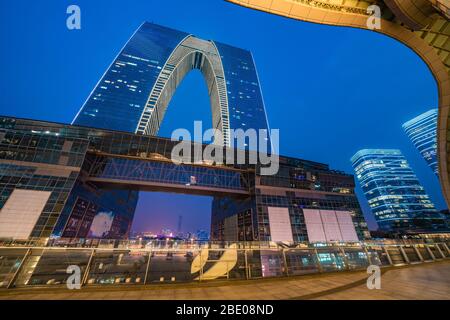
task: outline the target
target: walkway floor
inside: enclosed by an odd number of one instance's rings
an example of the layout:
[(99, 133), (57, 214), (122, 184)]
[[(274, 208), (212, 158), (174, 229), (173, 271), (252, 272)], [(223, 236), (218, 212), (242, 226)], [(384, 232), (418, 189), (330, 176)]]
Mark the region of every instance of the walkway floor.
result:
[(397, 269), (391, 270), (382, 275), (381, 280), (381, 289), (377, 290), (368, 290), (366, 284), (363, 284), (352, 288), (327, 295), (322, 295), (317, 299), (360, 300), (393, 300), (404, 299), (411, 300), (415, 299), (428, 300), (435, 300), (439, 299), (446, 300), (450, 300), (450, 263), (444, 263), (436, 264), (431, 263), (410, 268)]
[(370, 290), (365, 286), (368, 275), (363, 271), (311, 275), (292, 278), (216, 283), (157, 286), (84, 288), (80, 290), (56, 289), (18, 289), (0, 290), (0, 299), (49, 299), (53, 300), (62, 299), (74, 299), (78, 300), (89, 299), (134, 299), (193, 300), (202, 299), (221, 300), (228, 299), (241, 300), (250, 299), (254, 300), (277, 299), (450, 299), (450, 260), (438, 263), (429, 263), (401, 268), (385, 270), (382, 277), (380, 290)]

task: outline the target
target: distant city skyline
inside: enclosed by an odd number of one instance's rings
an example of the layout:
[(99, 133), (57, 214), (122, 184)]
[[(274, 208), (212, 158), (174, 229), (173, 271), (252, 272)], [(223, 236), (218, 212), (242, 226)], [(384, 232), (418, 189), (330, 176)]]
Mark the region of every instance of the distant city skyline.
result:
[(133, 230), (130, 235), (131, 238), (138, 237), (156, 237), (161, 236), (173, 238), (192, 239), (197, 239), (204, 240), (205, 238), (209, 238), (209, 231), (207, 230), (200, 229), (181, 232), (177, 232), (170, 228), (168, 227), (156, 231), (154, 230), (147, 230), (138, 232)]

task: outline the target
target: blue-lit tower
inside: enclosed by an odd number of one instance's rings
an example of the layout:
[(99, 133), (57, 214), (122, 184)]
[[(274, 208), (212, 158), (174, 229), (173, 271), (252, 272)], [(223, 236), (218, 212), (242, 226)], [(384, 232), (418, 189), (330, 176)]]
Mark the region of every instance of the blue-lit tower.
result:
[(419, 230), (426, 230), (430, 231), (444, 227), (443, 222), (426, 192), (419, 182), (415, 174), (402, 154), (400, 150), (390, 149), (364, 149), (357, 152), (351, 159), (352, 164), (363, 191), (380, 229), (386, 231), (397, 231), (401, 232)]
[(438, 109), (432, 109), (406, 122), (402, 126), (409, 138), (413, 143), (416, 148), (436, 175), (438, 175), (437, 148), (437, 131)]

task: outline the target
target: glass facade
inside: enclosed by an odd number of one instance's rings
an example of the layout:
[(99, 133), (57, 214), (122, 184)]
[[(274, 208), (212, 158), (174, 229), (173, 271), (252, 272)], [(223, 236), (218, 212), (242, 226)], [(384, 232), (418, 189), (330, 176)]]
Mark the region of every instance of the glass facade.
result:
[[(352, 218), (353, 226), (359, 240), (364, 240), (370, 237), (359, 203), (354, 192), (354, 177), (341, 172), (330, 170), (327, 165), (304, 160), (285, 157), (280, 157), (280, 168), (277, 174), (272, 176), (266, 176), (260, 175), (257, 169), (254, 184), (250, 191), (255, 194), (252, 198), (243, 200), (226, 197), (215, 198), (213, 204), (211, 234), (213, 240), (231, 240), (235, 239), (239, 241), (253, 240), (260, 241), (272, 241), (269, 212), (270, 208), (284, 208), (288, 210), (290, 224), (287, 228), (292, 231), (292, 238), (294, 242), (309, 241), (307, 224), (305, 223), (304, 210), (309, 209), (332, 210), (349, 212)], [(236, 223), (231, 222), (234, 216)]]
[[(9, 120), (4, 118), (0, 120), (0, 214), (2, 221), (0, 237), (11, 236), (7, 229), (13, 228), (12, 221), (8, 222), (7, 211), (1, 209), (8, 205), (10, 214), (14, 207), (19, 209), (11, 220), (17, 220), (21, 215), (24, 220), (22, 224), (27, 224), (30, 216), (24, 217), (31, 211), (37, 210), (36, 215), (37, 220), (27, 237), (49, 237), (51, 234), (70, 193), (80, 172), (89, 143), (86, 139), (71, 137), (65, 137), (59, 134), (45, 130), (30, 130), (26, 132), (18, 130), (4, 129), (13, 123)], [(50, 194), (40, 209), (32, 206), (33, 196), (42, 192)], [(15, 203), (11, 204), (12, 195), (18, 191), (29, 191), (25, 199), (18, 198)], [(21, 208), (20, 204), (27, 204), (27, 208)]]
[(403, 155), (400, 150), (382, 149), (365, 149), (357, 152), (351, 159), (355, 172), (371, 209), (380, 228), (385, 231), (405, 231), (419, 229), (428, 229), (430, 230), (442, 228), (443, 220), (439, 216), (433, 204)]
[(130, 184), (147, 183), (150, 189), (151, 184), (154, 183), (156, 189), (158, 184), (162, 184), (179, 185), (183, 187), (194, 187), (207, 188), (211, 190), (218, 189), (237, 190), (248, 191), (247, 173), (223, 168), (206, 167), (177, 164), (170, 162), (153, 162), (129, 159), (117, 159), (105, 157), (93, 157), (88, 160), (89, 162), (87, 170), (91, 180), (100, 181), (123, 181)]
[(74, 120), (73, 124), (120, 131), (136, 132), (139, 121), (146, 105), (150, 93), (161, 71), (173, 50), (189, 34), (149, 23), (143, 23), (130, 39), (108, 69), (87, 100)]
[(438, 176), (437, 147), (437, 131), (438, 109), (432, 109), (406, 122), (402, 126), (408, 136), (434, 173)]
[(124, 239), (128, 238), (134, 215), (134, 211), (138, 201), (137, 192), (119, 188), (111, 190), (111, 188), (102, 188), (87, 181), (79, 179), (75, 185), (59, 218), (56, 226), (53, 232), (53, 236), (60, 236), (66, 238), (94, 238), (117, 239)]
[[(115, 130), (156, 135), (171, 97), (184, 76), (192, 69), (200, 69), (204, 75), (209, 87), (218, 89), (210, 91), (212, 108), (213, 126), (223, 131), (231, 129), (268, 129), (266, 114), (258, 77), (252, 54), (248, 51), (217, 42), (203, 40), (187, 33), (146, 22), (140, 26), (121, 51), (93, 91), (74, 120), (72, 124)], [(229, 145), (229, 139), (225, 134), (224, 145)]]
[[(231, 130), (240, 128), (244, 130), (251, 129), (260, 130), (268, 130), (268, 123), (262, 93), (254, 60), (251, 52), (224, 44), (215, 42), (222, 59), (227, 90), (230, 125)], [(239, 146), (238, 147), (244, 148), (247, 146)]]

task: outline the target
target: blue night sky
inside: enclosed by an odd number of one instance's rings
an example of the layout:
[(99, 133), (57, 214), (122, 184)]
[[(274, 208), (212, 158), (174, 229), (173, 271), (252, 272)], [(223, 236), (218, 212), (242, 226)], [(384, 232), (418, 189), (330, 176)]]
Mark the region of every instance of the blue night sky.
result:
[[(43, 0), (39, 1), (1, 0), (0, 5), (0, 36), (2, 43), (0, 58), (2, 65), (0, 81), (0, 114), (68, 123), (72, 120), (82, 104), (119, 51), (138, 26), (145, 20), (188, 32), (206, 39), (213, 39), (252, 51), (257, 65), (271, 128), (280, 128), (280, 154), (331, 164), (332, 168), (353, 173), (349, 158), (358, 150), (364, 148), (400, 148), (439, 210), (445, 207), (438, 181), (402, 130), (402, 123), (419, 114), (437, 106), (437, 87), (431, 74), (419, 57), (407, 48), (394, 40), (368, 31), (325, 26), (296, 21), (243, 8), (218, 0), (171, 1), (143, 0), (114, 1), (110, 0)], [(157, 231), (164, 227), (176, 229), (179, 214), (183, 216), (183, 231), (209, 230), (211, 198), (169, 194), (147, 193), (141, 196), (133, 228), (138, 231), (148, 230)], [(170, 136), (171, 131), (177, 128), (193, 128), (193, 120), (202, 120), (209, 128), (211, 114), (207, 89), (200, 73), (195, 71), (187, 76), (172, 101), (160, 132), (164, 136)], [(82, 31), (69, 31), (66, 27), (66, 8), (72, 4), (80, 5), (82, 14)], [(358, 197), (371, 227), (375, 226), (365, 199), (358, 187)]]

